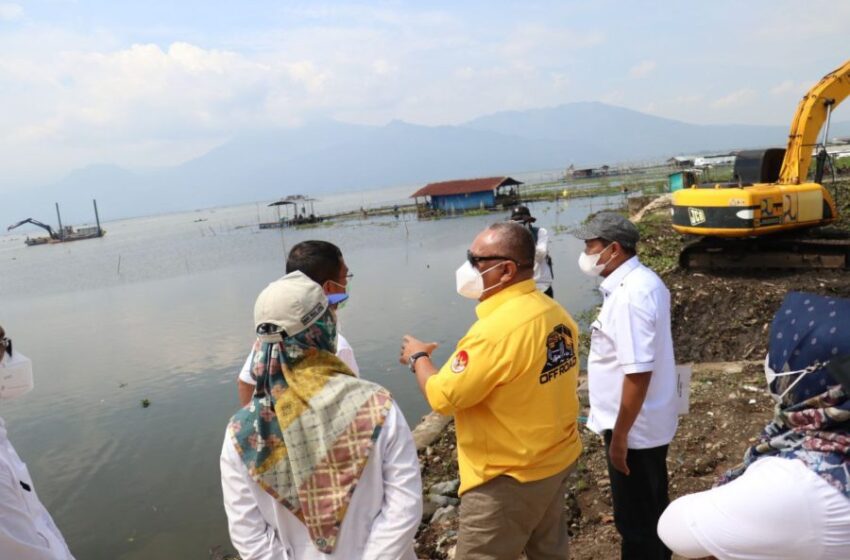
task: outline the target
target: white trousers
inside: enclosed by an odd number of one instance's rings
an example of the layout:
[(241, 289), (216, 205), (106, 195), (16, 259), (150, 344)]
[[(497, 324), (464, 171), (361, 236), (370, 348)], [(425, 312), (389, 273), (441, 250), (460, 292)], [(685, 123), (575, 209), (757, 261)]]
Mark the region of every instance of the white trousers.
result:
[(682, 497), (671, 503), (659, 519), (658, 535), (674, 553), (687, 558), (715, 557), (721, 560), (850, 560), (850, 499), (804, 465), (801, 461), (768, 457), (757, 460), (740, 477), (725, 485), (706, 491)]

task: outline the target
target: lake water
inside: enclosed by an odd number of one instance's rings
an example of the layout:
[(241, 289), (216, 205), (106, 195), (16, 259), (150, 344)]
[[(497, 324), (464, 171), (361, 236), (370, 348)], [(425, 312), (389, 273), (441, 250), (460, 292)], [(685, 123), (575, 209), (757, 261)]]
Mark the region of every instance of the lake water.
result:
[[(103, 239), (25, 248), (22, 234), (0, 236), (0, 321), (18, 349), (34, 361), (36, 390), (19, 400), (0, 403), (12, 442), (29, 467), (40, 495), (79, 560), (206, 559), (215, 544), (231, 550), (221, 500), (218, 461), (226, 423), (237, 407), (235, 377), (252, 343), (252, 313), (254, 298), (267, 283), (283, 274), (285, 248), (308, 238), (326, 239), (340, 246), (353, 274), (350, 303), (340, 312), (342, 330), (353, 346), (363, 375), (391, 389), (412, 426), (429, 410), (408, 370), (396, 362), (401, 335), (407, 333), (442, 344), (435, 357), (443, 361), (474, 319), (474, 303), (455, 294), (454, 274), (475, 234), (504, 214), (418, 222), (411, 216), (355, 220), (304, 230), (258, 230), (256, 221), (274, 219), (274, 211), (257, 204), (104, 223), (108, 233)], [(597, 303), (596, 281), (582, 275), (574, 264), (583, 244), (564, 232), (552, 239), (556, 298), (574, 315)], [(590, 212), (622, 202), (618, 197), (531, 204), (539, 225), (555, 230), (576, 225)], [(324, 197), (315, 210), (325, 213), (406, 201), (410, 188)]]

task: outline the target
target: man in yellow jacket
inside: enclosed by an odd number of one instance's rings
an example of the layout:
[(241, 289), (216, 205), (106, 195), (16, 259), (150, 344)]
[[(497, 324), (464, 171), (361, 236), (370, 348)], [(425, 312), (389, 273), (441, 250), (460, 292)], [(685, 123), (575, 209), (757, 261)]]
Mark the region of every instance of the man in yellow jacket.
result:
[(524, 549), (529, 560), (568, 559), (569, 549), (564, 504), (567, 477), (582, 450), (577, 425), (578, 329), (573, 319), (558, 303), (537, 290), (533, 278), (535, 247), (530, 231), (515, 223), (496, 223), (476, 236), (456, 277), (458, 294), (480, 301), (476, 309), (478, 319), (458, 343), (452, 357), (438, 370), (429, 357), (437, 346), (405, 335), (399, 360), (410, 367), (431, 407), (442, 414), (455, 415), (461, 500), (457, 557), (466, 560), (515, 560)]

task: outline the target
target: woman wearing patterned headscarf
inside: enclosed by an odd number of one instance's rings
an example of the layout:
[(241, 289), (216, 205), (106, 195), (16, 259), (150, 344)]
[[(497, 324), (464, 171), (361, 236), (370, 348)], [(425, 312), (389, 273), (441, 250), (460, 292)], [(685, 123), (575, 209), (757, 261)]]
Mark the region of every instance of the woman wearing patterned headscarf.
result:
[(721, 560), (730, 559), (845, 560), (850, 557), (850, 395), (845, 383), (836, 374), (835, 365), (850, 355), (850, 300), (799, 293), (789, 293), (775, 317), (770, 332), (769, 352), (764, 364), (768, 391), (777, 403), (773, 420), (765, 428), (755, 444), (747, 450), (743, 463), (724, 474), (714, 489), (680, 498), (667, 507), (658, 524), (659, 535), (670, 549), (687, 558), (699, 558), (711, 555)]
[(421, 483), (417, 456), (409, 428), (387, 389), (354, 376), (345, 364), (336, 357), (336, 319), (320, 286), (298, 271), (270, 284), (258, 297), (254, 312), (258, 338), (255, 344), (253, 369), (257, 384), (252, 401), (231, 418), (221, 454), (222, 486), (231, 539), (243, 560), (297, 559), (414, 559), (413, 538), (421, 517)]

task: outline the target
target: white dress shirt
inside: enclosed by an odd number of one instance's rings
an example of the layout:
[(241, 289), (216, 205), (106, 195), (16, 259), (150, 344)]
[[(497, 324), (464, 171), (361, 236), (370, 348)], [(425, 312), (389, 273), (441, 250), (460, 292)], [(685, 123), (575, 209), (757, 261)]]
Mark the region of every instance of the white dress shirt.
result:
[(341, 526), (335, 551), (330, 556), (321, 552), (312, 544), (306, 526), (258, 485), (250, 476), (236, 450), (230, 432), (226, 433), (220, 461), (224, 502), (232, 542), (244, 560), (415, 560), (414, 537), (422, 517), (422, 493), (419, 463), (411, 432), (397, 405), (393, 404), (357, 484)]
[(678, 421), (675, 362), (670, 321), (670, 294), (663, 282), (656, 274), (633, 257), (622, 264), (603, 281), (599, 288), (604, 300), (598, 317), (591, 326), (591, 343), (588, 361), (588, 385), (591, 410), (588, 420), (588, 428), (598, 433), (613, 429), (619, 413), (624, 375), (652, 372), (649, 386), (643, 406), (628, 435), (628, 448), (645, 449), (668, 444), (674, 436)]
[(4, 421), (0, 417), (0, 560), (74, 560), (59, 530), (46, 509), (37, 497), (32, 480), (27, 469), (8, 439)]
[(544, 292), (551, 287), (553, 280), (553, 273), (547, 258), (549, 253), (548, 250), (549, 239), (547, 230), (541, 227), (537, 229), (537, 239), (535, 249), (534, 274), (533, 278), (539, 290)]
[[(356, 377), (359, 377), (359, 368), (352, 348), (346, 339), (338, 332), (336, 356), (349, 367)], [(251, 385), (256, 385), (256, 381), (252, 375), (253, 349), (247, 357), (245, 362), (238, 376), (239, 380)]]

